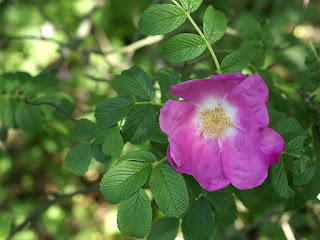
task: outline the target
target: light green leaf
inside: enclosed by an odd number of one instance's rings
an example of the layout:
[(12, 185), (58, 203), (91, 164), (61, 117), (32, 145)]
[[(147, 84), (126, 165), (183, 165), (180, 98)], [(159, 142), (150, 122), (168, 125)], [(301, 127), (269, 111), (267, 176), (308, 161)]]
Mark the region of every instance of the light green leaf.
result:
[(16, 103), (16, 99), (8, 98), (0, 98), (0, 122), (9, 127), (15, 127), (15, 113)]
[(227, 22), (228, 24), (227, 18), (223, 12), (214, 9), (213, 6), (208, 6), (205, 13), (203, 21), (203, 28), (204, 34), (206, 38), (209, 42), (215, 42), (222, 38), (225, 33), (226, 33), (227, 27)]
[(192, 240), (199, 239), (208, 240), (212, 238), (214, 227), (214, 220), (211, 206), (209, 201), (204, 197), (200, 197), (196, 202), (194, 202), (186, 216), (183, 218), (182, 225), (182, 229), (183, 235), (185, 240)]
[(179, 75), (174, 69), (170, 68), (163, 68), (159, 70), (158, 70), (156, 74), (156, 78), (160, 86), (161, 94), (161, 99), (163, 103), (169, 99), (171, 99), (178, 100), (179, 98), (169, 93), (170, 88), (173, 84), (174, 85), (178, 84), (180, 77)]
[(155, 122), (156, 120), (156, 114), (153, 106), (148, 104), (144, 105), (142, 105), (137, 107), (127, 118), (124, 126), (123, 127), (123, 134), (125, 139), (133, 143), (134, 144), (139, 144), (146, 140), (146, 136), (148, 132), (148, 131)]
[(189, 12), (193, 12), (197, 10), (200, 6), (202, 2), (202, 0), (180, 0), (182, 7)]
[(112, 83), (112, 85), (113, 89), (117, 92), (119, 96), (123, 96), (126, 97), (132, 95), (134, 95), (141, 99), (148, 100), (152, 100), (154, 96), (154, 91), (153, 84), (151, 79), (145, 71), (141, 68), (137, 66), (134, 66), (128, 70), (123, 71), (120, 75), (116, 75)]
[(93, 137), (95, 129), (95, 124), (89, 120), (87, 119), (79, 119), (75, 124), (70, 133), (72, 139), (77, 140), (85, 140), (90, 138)]
[(241, 72), (247, 65), (249, 61), (247, 56), (246, 52), (242, 51), (243, 50), (238, 50), (226, 56), (223, 60), (221, 64), (221, 69), (224, 74), (228, 74), (232, 73)]
[(170, 32), (174, 30), (180, 26), (184, 23), (187, 17), (184, 10), (177, 6), (170, 4), (159, 4), (145, 10), (142, 14), (139, 21), (138, 26), (141, 33), (145, 35), (156, 35), (165, 34)]
[(158, 206), (163, 213), (170, 217), (179, 217), (187, 210), (189, 201), (188, 194), (185, 182), (182, 175), (174, 170), (170, 165), (164, 164), (158, 164), (153, 170), (151, 174), (149, 183), (150, 185), (150, 189)]
[(123, 156), (118, 160), (121, 161), (125, 161), (123, 160), (130, 161), (134, 161), (148, 163), (154, 163), (156, 160), (156, 158), (154, 154), (150, 152), (146, 151), (132, 151), (134, 152), (129, 152), (129, 153)]
[(211, 202), (214, 208), (215, 212), (215, 216), (217, 221), (221, 226), (225, 227), (229, 225), (233, 224), (238, 215), (238, 212), (235, 203), (234, 197), (230, 187), (229, 187), (213, 192), (208, 192), (207, 195), (208, 198)]
[(100, 128), (104, 128), (105, 129), (109, 128), (125, 117), (131, 112), (134, 107), (134, 104), (132, 100), (124, 98), (111, 98), (105, 100), (97, 105), (95, 112), (95, 116), (97, 120), (97, 122)]
[(179, 220), (178, 218), (174, 218), (164, 217), (159, 219), (152, 225), (152, 226), (151, 230), (147, 238), (149, 240), (174, 240), (176, 237), (178, 231), (179, 225)]
[(111, 158), (110, 157), (105, 155), (102, 151), (102, 149), (101, 145), (93, 143), (91, 144), (92, 154), (93, 158), (97, 161), (103, 164), (105, 164), (109, 162)]
[(124, 144), (123, 139), (119, 131), (119, 127), (117, 125), (116, 127), (106, 130), (106, 136), (104, 140), (104, 142), (102, 146), (102, 150), (104, 154), (113, 157), (111, 158), (115, 158), (119, 157), (122, 151)]
[(198, 35), (190, 33), (181, 33), (183, 34), (176, 35), (165, 42), (164, 46), (163, 47), (163, 53), (164, 57), (168, 62), (172, 64), (179, 63), (191, 60), (199, 56), (205, 51), (206, 47), (204, 40)]
[(0, 239), (4, 239), (9, 236), (11, 227), (11, 221), (10, 217), (1, 213), (0, 214)]
[(15, 112), (15, 118), (17, 126), (24, 131), (29, 132), (34, 132), (39, 131), (41, 130), (42, 116), (40, 111), (39, 106), (33, 106), (29, 105), (22, 101), (19, 101), (17, 105)]
[(152, 210), (150, 201), (147, 195), (143, 189), (139, 189), (135, 194), (121, 203), (118, 210), (118, 215), (117, 219), (118, 227), (123, 234), (127, 235), (132, 237), (143, 238), (149, 233), (151, 227), (152, 215)]
[(280, 154), (279, 163), (271, 165), (271, 179), (272, 185), (278, 194), (282, 197), (287, 198), (291, 197), (296, 193), (289, 187), (288, 182), (287, 176), (286, 174), (283, 161), (283, 156), (281, 155)]
[(71, 149), (66, 156), (65, 160), (65, 164), (68, 170), (75, 174), (79, 176), (84, 174), (87, 171), (91, 161), (92, 155), (91, 144), (87, 142), (88, 143), (82, 143), (77, 145), (72, 148)]
[(147, 180), (150, 174), (152, 167), (152, 165), (148, 163), (133, 161), (121, 161), (110, 169), (103, 177), (100, 184), (100, 190), (106, 201), (112, 204), (116, 204), (129, 197), (139, 189)]

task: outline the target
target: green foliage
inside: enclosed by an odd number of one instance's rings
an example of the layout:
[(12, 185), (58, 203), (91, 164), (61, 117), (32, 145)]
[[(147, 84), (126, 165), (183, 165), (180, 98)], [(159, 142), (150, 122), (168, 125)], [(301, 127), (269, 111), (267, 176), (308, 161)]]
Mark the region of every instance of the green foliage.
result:
[(188, 193), (185, 182), (182, 175), (174, 170), (171, 166), (164, 164), (158, 164), (153, 170), (150, 177), (150, 189), (158, 206), (163, 213), (170, 217), (179, 217), (187, 210), (189, 203)]
[(189, 12), (193, 12), (197, 10), (200, 6), (203, 0), (180, 0), (182, 7)]
[(135, 194), (121, 203), (118, 210), (118, 216), (117, 220), (118, 226), (122, 233), (126, 234), (126, 235), (139, 238), (143, 238), (149, 233), (151, 226), (152, 215), (152, 211), (151, 204), (147, 195), (143, 189), (139, 189)]
[(220, 11), (214, 9), (213, 6), (209, 6), (206, 10), (203, 21), (203, 28), (204, 34), (206, 38), (209, 42), (215, 42), (222, 38), (222, 36), (226, 33), (227, 27), (227, 17)]
[(137, 161), (129, 159), (124, 159), (110, 169), (103, 177), (100, 183), (100, 190), (102, 194), (107, 201), (112, 204), (116, 204), (129, 197), (136, 192), (146, 182), (149, 177), (152, 167), (149, 161), (145, 161), (144, 162), (142, 158), (141, 161)]
[(180, 63), (182, 62), (191, 60), (199, 56), (205, 51), (206, 47), (204, 40), (199, 36), (195, 34), (189, 33), (182, 33), (171, 38), (167, 41), (166, 42), (163, 47), (163, 54), (165, 59), (170, 63)]
[(66, 166), (68, 170), (77, 175), (82, 175), (87, 171), (91, 161), (92, 155), (91, 144), (89, 143), (82, 143), (77, 145), (72, 148), (71, 149), (66, 156), (65, 163)]
[(227, 74), (239, 72), (240, 72), (247, 66), (248, 62), (247, 56), (246, 52), (242, 51), (243, 50), (238, 50), (226, 56), (223, 60), (221, 64), (222, 73)]
[(1, 221), (0, 228), (0, 238), (3, 239), (4, 239), (9, 235), (11, 227), (11, 221), (10, 217), (7, 216), (3, 214), (0, 214), (0, 223)]
[(39, 131), (41, 130), (42, 116), (42, 115), (38, 106), (31, 106), (26, 104), (25, 102), (19, 101), (16, 106), (15, 112), (14, 114), (16, 121), (17, 127), (27, 132), (34, 132)]
[(176, 237), (178, 231), (179, 223), (179, 219), (175, 218), (164, 217), (159, 219), (152, 225), (152, 227), (147, 239), (150, 240), (174, 240)]
[(89, 120), (87, 119), (79, 119), (76, 123), (72, 129), (70, 134), (72, 139), (77, 140), (85, 140), (93, 137), (93, 135), (95, 128), (95, 124)]
[(179, 100), (177, 99), (179, 98), (169, 93), (170, 87), (179, 83), (180, 79), (180, 77), (179, 75), (174, 69), (170, 68), (163, 68), (156, 72), (156, 78), (160, 86), (161, 92), (161, 99), (163, 103), (169, 99)]
[(183, 235), (185, 240), (204, 239), (204, 240), (208, 239), (209, 240), (213, 235), (214, 224), (214, 220), (211, 206), (209, 201), (204, 197), (200, 197), (197, 201), (193, 203), (187, 215), (183, 218), (182, 225), (182, 229)]
[(142, 14), (139, 21), (139, 29), (142, 34), (147, 35), (154, 35), (165, 34), (170, 32), (174, 30), (184, 23), (187, 17), (186, 16), (184, 10), (177, 6), (170, 4), (159, 4), (145, 10)]

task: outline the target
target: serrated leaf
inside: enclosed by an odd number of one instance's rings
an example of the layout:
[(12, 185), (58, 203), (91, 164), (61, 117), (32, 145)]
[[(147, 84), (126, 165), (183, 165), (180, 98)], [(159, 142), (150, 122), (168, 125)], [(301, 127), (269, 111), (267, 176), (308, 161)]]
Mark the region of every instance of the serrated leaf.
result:
[(141, 68), (137, 66), (134, 66), (128, 70), (123, 71), (120, 75), (116, 75), (112, 83), (112, 85), (113, 89), (117, 92), (119, 96), (123, 96), (126, 97), (132, 95), (134, 95), (141, 99), (148, 100), (152, 100), (154, 96), (154, 91), (153, 84), (151, 79), (145, 71)]
[(150, 201), (147, 195), (143, 189), (139, 189), (135, 194), (128, 199), (122, 202), (119, 207), (118, 212), (117, 221), (118, 227), (123, 234), (127, 235), (132, 237), (143, 238), (149, 233), (151, 225), (152, 215), (152, 210)]
[(238, 50), (226, 56), (223, 60), (221, 64), (221, 69), (224, 74), (228, 74), (232, 73), (241, 72), (247, 65), (249, 61), (247, 56), (246, 52), (242, 51), (243, 50)]
[(168, 143), (167, 136), (167, 135), (162, 132), (160, 128), (159, 124), (158, 122), (151, 126), (151, 127), (148, 132), (146, 138), (147, 139), (153, 142), (160, 143)]
[(163, 47), (163, 53), (164, 57), (168, 62), (172, 64), (179, 63), (191, 60), (199, 56), (205, 51), (206, 47), (204, 40), (198, 35), (190, 33), (181, 33), (183, 34), (176, 35), (165, 42), (164, 46)]
[(221, 226), (225, 227), (229, 225), (233, 224), (238, 215), (238, 212), (235, 203), (234, 197), (232, 192), (230, 188), (229, 187), (213, 192), (209, 192), (207, 193), (207, 197), (211, 202), (214, 208), (215, 212), (215, 216), (217, 221)]
[(15, 114), (15, 120), (18, 127), (24, 131), (29, 132), (34, 132), (39, 131), (41, 130), (42, 116), (40, 110), (38, 106), (33, 106), (29, 105), (22, 101), (19, 101), (16, 107)]
[(182, 225), (182, 229), (183, 235), (185, 240), (193, 240), (197, 239), (208, 240), (212, 238), (214, 227), (214, 220), (211, 206), (209, 201), (204, 197), (200, 197), (196, 202), (194, 202), (186, 216), (183, 218)]
[(279, 163), (271, 165), (271, 179), (272, 185), (276, 191), (281, 197), (286, 198), (292, 197), (295, 193), (289, 186), (287, 177), (284, 166), (283, 160), (283, 156), (281, 155), (280, 154)]
[(186, 10), (191, 13), (192, 12), (196, 11), (200, 6), (202, 2), (202, 0), (180, 0), (182, 7)]
[(294, 175), (293, 182), (294, 184), (299, 186), (304, 185), (310, 182), (312, 179), (314, 177), (316, 168), (314, 164), (308, 167), (300, 174), (299, 175), (297, 174)]
[(180, 77), (179, 75), (174, 69), (170, 68), (163, 68), (159, 70), (158, 70), (156, 74), (156, 78), (160, 86), (161, 94), (161, 99), (163, 103), (169, 99), (171, 99), (178, 100), (179, 98), (169, 93), (170, 88), (173, 84), (174, 85), (178, 84)]
[(184, 23), (187, 17), (185, 11), (179, 7), (171, 4), (158, 4), (145, 10), (142, 14), (139, 20), (138, 26), (141, 33), (145, 35), (156, 35), (165, 34), (170, 32), (174, 30), (180, 26)]
[(203, 28), (204, 34), (206, 38), (209, 42), (215, 42), (222, 38), (225, 33), (226, 33), (227, 27), (227, 22), (228, 24), (227, 18), (223, 12), (214, 9), (213, 6), (208, 6), (205, 13), (203, 21)]
[(200, 185), (191, 175), (183, 174), (184, 179), (186, 184), (187, 189), (189, 198), (189, 205), (190, 205), (198, 198), (202, 191), (202, 189)]
[(134, 144), (139, 144), (143, 142), (144, 141), (149, 129), (152, 127), (156, 120), (156, 114), (153, 106), (148, 104), (137, 107), (127, 118), (125, 124), (123, 127), (123, 134), (125, 139), (133, 143)]
[(178, 231), (179, 225), (179, 220), (178, 218), (174, 218), (164, 217), (159, 219), (152, 225), (152, 226), (151, 230), (147, 238), (149, 240), (174, 240), (176, 237)]
[(65, 164), (68, 170), (75, 174), (79, 176), (84, 174), (87, 171), (91, 161), (92, 155), (91, 144), (87, 142), (88, 143), (82, 143), (77, 145), (72, 148), (71, 149), (66, 156), (65, 160)]
[(70, 133), (72, 139), (77, 140), (85, 140), (90, 138), (93, 137), (95, 130), (95, 125), (94, 123), (87, 119), (79, 119), (75, 124)]
[(129, 197), (139, 189), (147, 180), (150, 174), (152, 167), (152, 165), (148, 163), (133, 161), (121, 161), (110, 169), (103, 177), (100, 183), (100, 190), (102, 194), (106, 201), (112, 204), (116, 204)]
[(274, 128), (275, 132), (276, 131), (280, 134), (282, 135), (289, 132), (294, 131), (300, 130), (302, 129), (300, 125), (296, 119), (291, 117), (287, 118), (280, 119), (275, 125)]
[(93, 143), (91, 144), (92, 154), (93, 158), (97, 161), (103, 164), (105, 164), (109, 162), (111, 158), (110, 157), (105, 155), (106, 154), (103, 154), (102, 150), (102, 146), (98, 144)]
[(104, 140), (104, 142), (102, 146), (102, 150), (104, 154), (113, 157), (111, 158), (115, 158), (119, 157), (122, 151), (124, 144), (123, 139), (119, 131), (119, 129), (117, 125), (116, 127), (106, 130), (106, 136)]
[(158, 206), (163, 213), (170, 217), (179, 217), (187, 210), (189, 201), (188, 194), (185, 182), (182, 175), (174, 170), (170, 165), (164, 164), (158, 164), (153, 170), (151, 174), (149, 183), (150, 185), (150, 189)]
[(156, 158), (154, 154), (150, 152), (146, 151), (132, 151), (134, 152), (129, 152), (129, 153), (123, 156), (118, 160), (121, 161), (134, 161), (148, 163), (154, 163), (156, 160)]
[(132, 100), (124, 98), (111, 98), (105, 100), (97, 105), (95, 112), (95, 116), (97, 120), (97, 122), (100, 128), (104, 128), (105, 129), (109, 128), (125, 117), (133, 110), (134, 106), (134, 104)]

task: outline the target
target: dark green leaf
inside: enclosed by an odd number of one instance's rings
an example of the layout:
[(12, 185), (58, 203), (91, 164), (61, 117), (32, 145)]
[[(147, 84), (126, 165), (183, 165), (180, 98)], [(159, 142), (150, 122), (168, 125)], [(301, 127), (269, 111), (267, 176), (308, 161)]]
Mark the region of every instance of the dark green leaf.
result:
[(314, 164), (308, 167), (300, 174), (298, 174), (294, 175), (293, 182), (294, 184), (299, 186), (304, 185), (310, 182), (312, 179), (314, 177), (316, 168)]
[(72, 148), (71, 149), (66, 156), (65, 160), (65, 164), (68, 170), (77, 175), (82, 175), (87, 171), (91, 161), (92, 155), (91, 144), (89, 143), (82, 143), (77, 145)]
[(105, 100), (97, 105), (95, 112), (95, 116), (97, 120), (97, 122), (100, 128), (104, 128), (105, 129), (109, 128), (125, 117), (131, 112), (134, 107), (134, 104), (132, 100), (124, 98), (111, 98)]
[(138, 24), (140, 32), (145, 35), (156, 35), (165, 34), (170, 32), (174, 30), (184, 23), (187, 17), (184, 10), (177, 6), (170, 4), (159, 4), (145, 10), (141, 16)]
[(15, 116), (16, 100), (11, 98), (0, 98), (0, 122), (9, 127), (15, 127)]
[(227, 18), (223, 12), (214, 9), (213, 6), (208, 6), (205, 13), (203, 21), (203, 28), (204, 34), (206, 38), (209, 42), (215, 42), (222, 38), (222, 37), (225, 33), (227, 28), (227, 22), (228, 24)]
[(190, 33), (183, 33), (173, 37), (166, 41), (163, 47), (163, 53), (164, 57), (168, 62), (173, 64), (175, 63), (179, 63), (191, 60), (199, 56), (205, 51), (206, 47), (204, 40), (198, 35)]
[(183, 176), (185, 181), (188, 193), (189, 199), (189, 205), (190, 205), (198, 198), (202, 191), (202, 188), (201, 188), (199, 183), (190, 175), (184, 174)]
[(119, 157), (122, 151), (124, 144), (123, 139), (119, 131), (120, 131), (118, 126), (117, 125), (116, 127), (106, 130), (106, 136), (104, 140), (104, 142), (102, 146), (102, 150), (104, 154), (113, 157), (111, 158), (115, 158)]
[(182, 7), (189, 12), (193, 12), (197, 10), (200, 6), (202, 2), (202, 0), (180, 0)]
[(178, 231), (179, 223), (179, 219), (175, 218), (164, 217), (159, 219), (158, 219), (152, 226), (151, 230), (147, 238), (149, 240), (174, 240), (176, 237)]
[(152, 210), (150, 201), (147, 195), (143, 189), (139, 189), (135, 194), (121, 203), (118, 210), (118, 217), (117, 219), (118, 227), (123, 234), (127, 235), (132, 237), (143, 238), (149, 233), (151, 226), (152, 214)]
[(156, 160), (156, 158), (153, 153), (146, 151), (132, 151), (134, 152), (129, 152), (129, 153), (123, 156), (118, 160), (121, 161), (134, 161), (148, 163), (154, 163)]
[(111, 158), (110, 157), (105, 155), (106, 154), (103, 154), (101, 145), (93, 143), (91, 145), (92, 151), (92, 155), (95, 160), (103, 164), (105, 164), (109, 162)]
[(79, 119), (76, 123), (72, 129), (70, 134), (72, 139), (77, 140), (85, 140), (90, 138), (93, 137), (95, 129), (95, 124), (89, 120), (87, 119)]
[(136, 108), (127, 118), (124, 126), (123, 127), (123, 134), (125, 139), (135, 144), (139, 144), (146, 140), (146, 136), (148, 132), (148, 131), (155, 122), (156, 120), (156, 114), (154, 109), (152, 105), (146, 104), (147, 105), (142, 105)]
[(149, 130), (147, 134), (146, 139), (147, 139), (153, 142), (160, 143), (168, 143), (167, 139), (167, 135), (162, 132), (159, 126), (159, 123), (155, 123)]
[(161, 92), (161, 99), (163, 103), (169, 99), (171, 99), (178, 100), (179, 98), (169, 93), (170, 88), (173, 84), (174, 85), (178, 84), (180, 77), (179, 75), (174, 69), (170, 68), (163, 68), (159, 70), (158, 70), (156, 74), (156, 78), (160, 86)]
[(189, 201), (188, 194), (185, 182), (182, 175), (174, 170), (170, 165), (164, 164), (158, 164), (153, 170), (151, 174), (149, 183), (150, 185), (150, 189), (158, 206), (163, 213), (170, 217), (179, 217), (187, 210)]
[(134, 161), (121, 161), (110, 169), (103, 177), (100, 183), (100, 190), (102, 194), (107, 201), (112, 204), (116, 204), (129, 197), (139, 189), (147, 180), (150, 174), (152, 168), (152, 164), (142, 162)]
[(243, 50), (238, 50), (226, 56), (223, 60), (221, 64), (221, 69), (224, 74), (228, 74), (232, 73), (241, 72), (247, 65), (249, 60), (248, 59), (246, 52), (242, 51)]
[(11, 227), (11, 218), (9, 216), (5, 215), (2, 213), (0, 213), (0, 239), (4, 239), (9, 236), (10, 231)]
[(59, 88), (60, 84), (60, 83), (59, 79), (54, 76), (53, 74), (47, 73), (43, 73), (41, 74), (28, 80), (25, 85), (23, 90), (25, 95), (34, 95), (40, 93), (46, 93), (51, 92)]
[(212, 238), (214, 227), (214, 220), (211, 206), (209, 201), (204, 197), (200, 197), (197, 201), (193, 203), (187, 215), (183, 218), (182, 225), (182, 229), (183, 235), (185, 240), (196, 240), (194, 239), (208, 240)]
[(15, 119), (18, 127), (24, 131), (29, 132), (41, 131), (42, 116), (40, 110), (38, 106), (33, 106), (29, 105), (22, 101), (20, 101), (17, 105), (15, 113)]
[(145, 71), (141, 68), (137, 66), (134, 66), (128, 70), (123, 71), (120, 75), (116, 75), (112, 83), (112, 85), (113, 89), (117, 92), (119, 96), (121, 96), (128, 97), (126, 96), (134, 95), (142, 99), (147, 100), (152, 100), (154, 96), (154, 91), (153, 84), (151, 79)]

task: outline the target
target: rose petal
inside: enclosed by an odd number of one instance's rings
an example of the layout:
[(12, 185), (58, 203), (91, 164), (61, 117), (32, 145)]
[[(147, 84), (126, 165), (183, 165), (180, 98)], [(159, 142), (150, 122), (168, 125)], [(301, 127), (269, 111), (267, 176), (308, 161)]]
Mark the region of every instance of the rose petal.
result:
[(274, 130), (269, 128), (265, 128), (261, 133), (261, 137), (259, 141), (260, 150), (268, 156), (269, 164), (273, 164), (278, 162), (279, 156), (282, 152), (283, 151), (285, 142), (284, 141), (280, 134), (275, 131)]
[(218, 75), (214, 75), (207, 79), (203, 79), (191, 80), (181, 83), (177, 85), (171, 86), (170, 93), (176, 96), (183, 98), (183, 99), (197, 103), (201, 103), (204, 98), (211, 97), (222, 98), (230, 91), (240, 82), (245, 79), (245, 75), (241, 73), (233, 73), (235, 74)]

